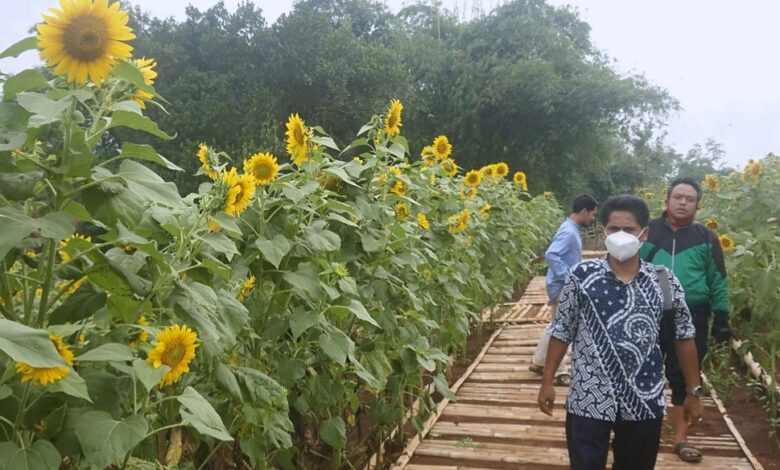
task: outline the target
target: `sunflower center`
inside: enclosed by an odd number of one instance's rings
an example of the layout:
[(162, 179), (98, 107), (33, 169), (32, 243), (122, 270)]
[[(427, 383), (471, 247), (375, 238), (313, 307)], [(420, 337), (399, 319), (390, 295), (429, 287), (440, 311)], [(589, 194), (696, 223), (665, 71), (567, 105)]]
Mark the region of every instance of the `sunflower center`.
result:
[(183, 360), (186, 350), (185, 346), (180, 343), (176, 343), (176, 344), (167, 349), (163, 355), (162, 362), (166, 365), (172, 367), (178, 364)]
[(437, 146), (437, 150), (439, 154), (443, 154), (445, 153), (447, 149), (446, 144), (442, 143), (441, 143)]
[(271, 174), (271, 169), (268, 165), (264, 164), (257, 166), (255, 170), (255, 175), (259, 178), (266, 178), (270, 176)]
[(63, 41), (68, 54), (81, 61), (88, 62), (95, 60), (105, 55), (108, 45), (108, 32), (106, 26), (103, 21), (93, 17), (87, 16), (78, 18), (74, 21), (65, 29)]
[(293, 133), (296, 141), (299, 145), (303, 145), (304, 141), (304, 136), (302, 128), (300, 126), (296, 126)]
[(391, 115), (388, 121), (388, 127), (392, 128), (396, 126), (397, 120), (396, 116), (395, 115)]

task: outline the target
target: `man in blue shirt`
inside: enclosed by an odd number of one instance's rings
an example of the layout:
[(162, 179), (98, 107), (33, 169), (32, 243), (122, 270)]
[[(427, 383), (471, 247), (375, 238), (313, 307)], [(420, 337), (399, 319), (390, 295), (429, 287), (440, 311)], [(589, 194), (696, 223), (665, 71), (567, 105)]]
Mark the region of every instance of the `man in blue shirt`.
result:
[[(570, 268), (582, 260), (582, 241), (579, 228), (589, 226), (595, 221), (598, 202), (593, 197), (587, 194), (582, 194), (574, 199), (571, 214), (560, 226), (545, 254), (545, 258), (548, 264), (546, 279), (548, 302), (555, 317), (555, 312), (566, 275)], [(549, 332), (545, 331), (541, 336), (532, 360), (529, 370), (538, 374), (543, 372), (549, 340)], [(556, 385), (567, 385), (571, 376), (565, 372), (566, 365), (562, 362), (556, 374)]]
[[(618, 196), (607, 201), (601, 209), (601, 218), (608, 254), (606, 258), (584, 261), (572, 268), (564, 283), (557, 314), (550, 328), (551, 338), (538, 400), (541, 411), (551, 416), (555, 399), (552, 373), (562, 360), (569, 344), (573, 343), (572, 382), (566, 404), (566, 435), (571, 468), (575, 470), (606, 469), (610, 435), (613, 431), (614, 470), (651, 470), (655, 466), (665, 408), (663, 359), (659, 343), (660, 325), (663, 315), (669, 315), (675, 326), (675, 347), (686, 383), (685, 416), (693, 425), (701, 420), (700, 386), (694, 326), (679, 281), (665, 268), (658, 274), (655, 267), (639, 258), (639, 247), (647, 237), (649, 211), (644, 200), (631, 196)], [(669, 304), (665, 310), (661, 275), (667, 280)]]

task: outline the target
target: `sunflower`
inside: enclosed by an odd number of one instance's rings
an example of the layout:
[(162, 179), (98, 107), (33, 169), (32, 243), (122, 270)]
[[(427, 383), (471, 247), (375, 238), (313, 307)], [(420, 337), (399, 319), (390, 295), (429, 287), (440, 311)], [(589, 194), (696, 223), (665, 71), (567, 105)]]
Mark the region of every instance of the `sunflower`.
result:
[(391, 190), (391, 192), (395, 194), (400, 197), (404, 196), (406, 192), (406, 185), (403, 181), (397, 180)]
[(244, 173), (248, 174), (253, 176), (256, 184), (262, 186), (268, 185), (270, 183), (276, 178), (279, 170), (279, 166), (275, 157), (268, 153), (258, 153), (251, 156), (249, 160), (244, 160)]
[(195, 357), (197, 333), (185, 325), (176, 325), (168, 327), (156, 335), (156, 343), (148, 354), (147, 361), (157, 368), (163, 365), (170, 367), (170, 371), (165, 374), (160, 382), (160, 387), (178, 382), (183, 374), (189, 371), (189, 364)]
[(523, 191), (527, 191), (527, 178), (525, 173), (521, 171), (519, 171), (514, 174), (513, 179), (514, 184), (521, 186), (521, 187)]
[[(141, 343), (145, 343), (148, 341), (149, 333), (140, 327), (139, 332), (135, 338), (129, 342), (129, 348), (134, 349)], [(143, 316), (138, 319), (138, 325), (143, 326), (147, 326), (151, 323)]]
[(74, 233), (71, 237), (67, 237), (59, 242), (60, 246), (60, 250), (58, 250), (63, 263), (67, 263), (73, 258), (70, 254), (66, 249), (71, 241), (75, 239), (79, 239), (88, 242), (92, 242), (91, 236), (87, 235), (87, 236), (76, 233)]
[(430, 185), (435, 185), (437, 176), (435, 173), (431, 173), (433, 174), (430, 174), (428, 180)]
[(240, 291), (237, 296), (237, 299), (242, 302), (255, 286), (256, 279), (254, 275), (250, 275), (247, 279), (245, 279), (242, 286)]
[(485, 203), (480, 209), (480, 214), (484, 217), (488, 216), (491, 208), (491, 206), (489, 203)]
[(396, 218), (402, 221), (408, 220), (409, 214), (409, 207), (403, 202), (396, 204), (395, 211)]
[(385, 131), (388, 136), (392, 137), (400, 133), (400, 127), (402, 127), (401, 119), (401, 115), (403, 108), (403, 106), (399, 100), (396, 99), (391, 101), (391, 103), (386, 115), (385, 122)]
[(464, 176), (464, 184), (470, 188), (474, 188), (478, 187), (481, 182), (482, 178), (482, 173), (476, 170), (471, 170)]
[(721, 246), (724, 252), (729, 252), (733, 251), (734, 247), (734, 242), (729, 236), (725, 235), (720, 235), (719, 240)]
[(298, 166), (309, 159), (307, 158), (309, 136), (303, 120), (296, 114), (292, 114), (288, 119), (286, 126), (286, 135), (287, 143), (286, 150), (293, 160), (294, 164)]
[(461, 213), (448, 217), (448, 229), (451, 233), (456, 234), (463, 232), (467, 228), (470, 216), (470, 212), (468, 209), (464, 209)]
[(204, 143), (200, 143), (198, 151), (197, 156), (201, 164), (202, 173), (206, 175), (212, 180), (216, 180), (218, 175), (214, 168), (213, 163), (216, 163), (216, 159), (208, 147)]
[(757, 182), (764, 170), (764, 165), (760, 162), (749, 159), (748, 163), (742, 176), (743, 181), (752, 180)]
[(718, 176), (714, 174), (707, 174), (704, 178), (701, 185), (711, 190), (716, 191), (719, 189), (719, 183)]
[(480, 169), (480, 171), (485, 178), (492, 178), (496, 177), (496, 167), (494, 164), (490, 164), (485, 166)]
[[(67, 376), (70, 371), (70, 367), (59, 367), (37, 368), (23, 362), (17, 362), (15, 366), (18, 373), (22, 374), (21, 382), (24, 383), (29, 381), (44, 386), (57, 381)], [(63, 343), (61, 336), (49, 334), (49, 338), (52, 342), (61, 358), (69, 365), (73, 364), (74, 358), (73, 354), (67, 345)]]
[(706, 218), (704, 225), (714, 231), (717, 231), (719, 224), (716, 218), (708, 218), (707, 220)]
[(421, 228), (425, 230), (429, 230), (430, 229), (430, 225), (428, 220), (425, 214), (419, 212), (416, 218)]
[(448, 138), (444, 135), (440, 135), (434, 139), (432, 147), (432, 152), (435, 157), (439, 160), (443, 160), (447, 159), (450, 155), (452, 151), (452, 146), (449, 142)]
[(394, 166), (396, 165), (390, 167), (390, 173), (394, 175), (395, 176), (401, 176), (403, 172), (402, 173), (402, 169), (398, 166)]
[(477, 198), (475, 197), (479, 194), (476, 188), (464, 188), (462, 189), (461, 189), (459, 194), (461, 199), (463, 200)]
[(209, 218), (207, 228), (208, 228), (208, 232), (219, 232), (221, 229), (221, 227), (217, 221), (213, 218)]
[[(158, 74), (153, 69), (157, 65), (154, 59), (141, 58), (133, 61), (133, 63), (139, 70), (142, 74), (144, 79), (144, 84), (149, 86), (153, 85), (154, 81)], [(153, 98), (153, 94), (143, 90), (137, 90), (131, 98), (143, 109), (147, 108), (145, 103)]]
[(446, 175), (451, 177), (456, 175), (458, 171), (458, 167), (454, 160), (450, 158), (444, 158), (440, 164), (442, 169)]
[(227, 196), (225, 204), (225, 212), (235, 216), (239, 215), (246, 209), (255, 193), (255, 181), (253, 176), (245, 174), (239, 176), (235, 168), (231, 168), (231, 170), (223, 174), (223, 181), (227, 188)]
[(503, 178), (507, 176), (509, 172), (509, 168), (507, 164), (503, 162), (498, 163), (494, 165), (495, 172), (495, 176), (501, 178)]
[(421, 152), (421, 157), (426, 166), (433, 166), (436, 160), (434, 155), (432, 146), (425, 146)]
[(112, 67), (117, 60), (129, 60), (133, 47), (124, 42), (136, 38), (131, 29), (127, 26), (128, 18), (127, 12), (119, 10), (119, 2), (108, 5), (108, 0), (60, 0), (60, 9), (50, 7), (49, 14), (43, 14), (44, 23), (36, 25), (38, 33), (37, 38), (41, 59), (50, 67), (54, 67), (54, 75), (67, 75), (68, 82), (83, 84), (90, 79), (98, 85), (109, 76)]
[(377, 184), (381, 186), (382, 185), (387, 181), (388, 177), (388, 173), (384, 172), (377, 177)]

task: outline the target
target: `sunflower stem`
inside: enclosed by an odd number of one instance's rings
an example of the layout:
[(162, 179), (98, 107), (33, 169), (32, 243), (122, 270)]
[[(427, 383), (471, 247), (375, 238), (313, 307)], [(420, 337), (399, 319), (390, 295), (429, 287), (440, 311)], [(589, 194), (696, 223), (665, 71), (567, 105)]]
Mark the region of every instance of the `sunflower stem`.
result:
[(56, 250), (55, 241), (52, 239), (47, 240), (46, 256), (45, 277), (42, 289), (43, 289), (39, 306), (39, 310), (36, 325), (43, 328), (45, 319), (45, 315), (49, 305), (48, 300), (53, 278), (54, 264), (54, 260), (56, 256)]
[[(13, 432), (21, 437), (19, 433), (19, 426), (22, 420), (26, 407), (26, 403), (29, 397), (31, 387), (31, 383), (28, 382), (25, 387), (22, 400), (19, 406), (19, 408), (13, 429)], [(22, 447), (24, 444), (21, 439)]]

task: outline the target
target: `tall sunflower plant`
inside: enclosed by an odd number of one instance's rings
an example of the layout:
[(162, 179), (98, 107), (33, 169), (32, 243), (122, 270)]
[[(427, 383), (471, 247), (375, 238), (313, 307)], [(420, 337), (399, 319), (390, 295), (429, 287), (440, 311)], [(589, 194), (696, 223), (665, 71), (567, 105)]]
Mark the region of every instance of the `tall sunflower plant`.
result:
[(252, 433), (242, 433), (230, 423), (238, 412), (237, 399), (220, 394), (225, 383), (238, 394), (256, 396), (262, 386), (263, 400), (253, 399), (253, 409), (271, 423), (259, 433), (266, 448), (285, 444), (278, 434), (290, 435), (283, 389), (259, 370), (244, 371), (231, 356), (250, 319), (246, 308), (236, 297), (242, 284), (234, 279), (230, 266), (242, 235), (236, 219), (249, 188), (246, 175), (218, 164), (219, 154), (205, 156), (214, 159), (218, 180), (202, 186), (200, 193), (181, 198), (176, 187), (153, 172), (154, 165), (182, 171), (148, 145), (120, 139), (116, 131), (124, 128), (123, 135), (173, 138), (143, 113), (147, 106), (160, 100), (153, 87), (155, 62), (148, 58), (133, 58), (127, 13), (103, 0), (65, 0), (45, 14), (37, 35), (21, 41), (0, 54), (0, 59), (37, 49), (46, 66), (2, 77), (3, 99), (0, 103), (0, 219), (4, 228), (0, 235), (0, 352), (0, 457), (12, 467), (59, 468), (64, 457), (83, 468), (103, 468), (140, 459), (174, 465), (182, 458), (181, 447), (204, 447), (209, 455)]

